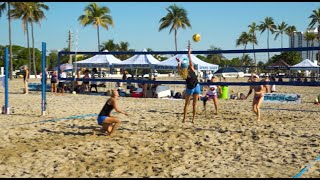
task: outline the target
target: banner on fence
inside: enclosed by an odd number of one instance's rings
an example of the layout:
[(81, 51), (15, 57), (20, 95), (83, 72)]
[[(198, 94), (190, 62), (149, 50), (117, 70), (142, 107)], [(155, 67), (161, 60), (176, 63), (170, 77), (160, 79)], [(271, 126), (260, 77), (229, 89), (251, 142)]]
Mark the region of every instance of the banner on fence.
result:
[(301, 104), (301, 95), (297, 94), (293, 94), (277, 93), (265, 93), (264, 96), (264, 102), (269, 103), (276, 103), (293, 104)]

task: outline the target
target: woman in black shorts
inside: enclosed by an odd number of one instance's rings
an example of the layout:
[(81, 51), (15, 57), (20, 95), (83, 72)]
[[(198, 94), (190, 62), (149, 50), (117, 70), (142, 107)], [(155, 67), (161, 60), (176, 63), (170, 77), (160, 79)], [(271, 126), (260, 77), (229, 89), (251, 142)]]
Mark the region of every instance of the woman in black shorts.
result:
[(57, 92), (56, 84), (57, 82), (57, 72), (55, 71), (53, 71), (51, 77), (51, 92)]

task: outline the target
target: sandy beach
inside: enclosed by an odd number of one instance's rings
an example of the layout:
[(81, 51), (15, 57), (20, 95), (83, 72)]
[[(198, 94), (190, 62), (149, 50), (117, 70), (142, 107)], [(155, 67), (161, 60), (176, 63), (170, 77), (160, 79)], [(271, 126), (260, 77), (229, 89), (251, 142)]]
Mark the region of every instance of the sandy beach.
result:
[[(173, 100), (167, 99), (119, 97), (119, 107), (131, 115), (127, 116), (112, 111), (114, 115), (119, 117), (122, 121), (117, 134), (111, 138), (101, 134), (93, 135), (93, 130), (100, 127), (96, 121), (96, 116), (100, 111), (109, 96), (78, 94), (70, 94), (58, 95), (47, 92), (47, 116), (41, 117), (41, 92), (32, 91), (27, 95), (22, 94), (22, 79), (9, 80), (9, 106), (14, 108), (14, 113), (0, 116), (0, 178), (16, 177), (20, 178), (39, 177), (55, 178), (62, 177), (82, 178), (89, 177), (204, 177), (211, 178), (224, 177), (291, 178), (304, 167), (320, 156), (320, 106), (314, 105), (313, 100), (320, 92), (320, 87), (282, 86), (277, 86), (278, 92), (302, 94), (302, 104), (274, 104), (262, 103), (262, 117), (261, 122), (257, 122), (251, 107), (253, 94), (246, 100), (219, 100), (220, 114), (215, 116), (211, 111), (215, 108), (212, 101), (208, 102), (207, 111), (203, 111), (202, 102), (198, 102), (198, 111), (194, 125), (191, 123), (192, 109), (190, 105), (187, 123), (182, 123), (184, 100)], [(316, 162), (302, 177), (307, 178), (320, 178), (320, 162)], [(228, 90), (247, 94), (248, 87), (231, 86)], [(4, 88), (0, 88), (0, 98), (4, 101)], [(30, 82), (40, 82), (40, 79), (31, 79)], [(74, 118), (67, 118), (71, 116), (78, 116)]]

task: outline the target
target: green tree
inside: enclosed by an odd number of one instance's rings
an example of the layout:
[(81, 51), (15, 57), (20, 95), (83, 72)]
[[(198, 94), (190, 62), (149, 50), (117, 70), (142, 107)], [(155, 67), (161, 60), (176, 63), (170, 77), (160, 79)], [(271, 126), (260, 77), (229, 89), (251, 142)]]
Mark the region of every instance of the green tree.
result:
[(282, 53), (278, 55), (275, 55), (265, 64), (268, 65), (275, 62), (279, 60), (283, 60), (285, 62), (289, 65), (294, 65), (300, 62), (301, 62), (302, 59), (300, 53), (295, 51), (292, 51), (288, 52), (282, 52)]
[(10, 80), (12, 80), (13, 76), (12, 77), (13, 71), (13, 61), (12, 44), (11, 27), (11, 5), (15, 3), (16, 2), (0, 2), (0, 16), (2, 16), (2, 13), (7, 9), (8, 24), (9, 34), (9, 52), (10, 56), (9, 54), (10, 64)]
[(233, 58), (228, 62), (228, 66), (232, 66), (230, 67), (235, 66), (241, 66), (242, 62), (242, 60), (238, 57), (234, 58)]
[(32, 63), (30, 47), (29, 38), (29, 22), (33, 21), (32, 20), (33, 14), (31, 7), (30, 9), (31, 6), (29, 6), (30, 2), (18, 2), (20, 3), (15, 3), (14, 6), (15, 7), (12, 11), (12, 17), (15, 19), (19, 19), (21, 18), (23, 26), (24, 32), (27, 36), (27, 40), (28, 56), (29, 60), (28, 65), (29, 63), (30, 72), (32, 72), (33, 71), (35, 73), (33, 69), (31, 65)]
[(40, 52), (38, 51), (37, 53), (36, 50), (34, 47), (34, 41), (35, 43), (34, 36), (34, 29), (33, 24), (36, 23), (40, 25), (41, 20), (46, 18), (45, 14), (44, 14), (43, 10), (49, 10), (49, 7), (43, 3), (41, 2), (35, 2), (29, 5), (32, 10), (32, 21), (30, 22), (31, 28), (32, 39), (33, 57), (32, 55), (33, 61), (33, 66), (35, 70), (35, 76), (36, 74), (37, 76), (37, 72), (36, 70), (39, 69), (40, 65), (36, 65), (36, 57), (39, 57), (35, 54), (38, 53)]
[(98, 43), (98, 51), (100, 51), (100, 41), (99, 28), (100, 26), (108, 30), (110, 25), (114, 27), (114, 23), (112, 18), (110, 14), (110, 9), (107, 7), (106, 6), (100, 7), (95, 3), (90, 3), (89, 5), (85, 7), (84, 12), (84, 14), (79, 17), (78, 20), (79, 22), (80, 20), (80, 24), (84, 26), (91, 25), (91, 24), (95, 27), (97, 27)]
[(284, 22), (282, 22), (282, 23), (278, 25), (276, 29), (277, 29), (274, 40), (275, 40), (277, 39), (280, 34), (281, 36), (281, 48), (283, 48), (283, 34), (284, 34), (286, 29), (288, 25), (289, 24), (287, 24)]
[[(269, 50), (269, 36), (270, 30), (273, 35), (275, 28), (276, 30), (276, 25), (275, 25), (272, 17), (266, 17), (264, 21), (261, 21), (261, 25), (260, 23), (259, 29), (261, 32), (261, 34), (267, 30), (267, 46)], [(270, 52), (268, 52), (268, 61), (270, 58)]]
[(57, 66), (58, 52), (57, 50), (51, 50), (49, 54), (48, 55), (47, 59), (48, 63), (47, 62), (48, 70), (52, 70), (50, 71), (55, 70), (53, 69)]
[(113, 39), (111, 40), (109, 40), (101, 44), (103, 45), (101, 47), (102, 51), (107, 50), (110, 52), (115, 51), (117, 51), (119, 49), (119, 45), (115, 43)]
[[(318, 37), (318, 42), (320, 45), (320, 8), (316, 9), (318, 10), (313, 10), (313, 14), (312, 14), (308, 17), (311, 18), (311, 23), (310, 21), (309, 27), (312, 28), (316, 25), (318, 25), (318, 34), (317, 39)], [(318, 54), (317, 58), (319, 62), (320, 60), (320, 50), (318, 50)]]
[[(244, 45), (244, 50), (246, 50), (246, 47), (247, 45), (250, 41), (250, 34), (246, 32), (242, 32), (240, 36), (236, 41), (236, 46)], [(245, 54), (246, 53), (243, 53), (242, 60), (243, 58)]]
[(242, 58), (242, 62), (244, 66), (251, 66), (255, 63), (253, 63), (253, 59), (247, 54), (244, 54), (246, 55)]
[[(226, 59), (221, 53), (217, 54), (208, 54), (206, 58), (207, 60), (206, 62), (219, 65), (223, 62), (222, 61)], [(221, 48), (216, 47), (212, 45), (208, 50), (211, 51), (221, 50)]]
[[(118, 45), (118, 50), (121, 52), (125, 52), (129, 51), (129, 43), (127, 42), (121, 41)], [(127, 59), (133, 55), (130, 56), (129, 54), (119, 54), (118, 57), (119, 59), (123, 60)]]
[(160, 23), (159, 31), (160, 31), (170, 26), (171, 26), (170, 28), (169, 35), (174, 29), (174, 34), (175, 46), (176, 52), (177, 50), (177, 32), (179, 28), (187, 29), (186, 28), (186, 27), (190, 27), (191, 29), (191, 25), (189, 20), (187, 16), (187, 11), (184, 9), (179, 7), (176, 4), (172, 5), (165, 9), (168, 11), (168, 14), (164, 17), (160, 19)]

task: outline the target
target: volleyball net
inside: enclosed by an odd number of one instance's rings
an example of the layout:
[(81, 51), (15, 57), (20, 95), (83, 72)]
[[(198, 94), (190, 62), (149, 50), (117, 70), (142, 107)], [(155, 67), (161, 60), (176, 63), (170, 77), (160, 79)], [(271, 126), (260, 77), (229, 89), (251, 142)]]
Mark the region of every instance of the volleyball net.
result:
[[(264, 74), (262, 77), (266, 74), (270, 74), (275, 73), (274, 77), (284, 79), (281, 81), (268, 81), (250, 82), (246, 81), (244, 82), (234, 81), (233, 78), (228, 78), (228, 82), (212, 82), (200, 81), (200, 85), (210, 85), (214, 84), (219, 85), (239, 86), (262, 85), (272, 85), (299, 86), (320, 86), (319, 76), (320, 68), (319, 66), (309, 66), (278, 68), (268, 69), (268, 68), (254, 65), (256, 66), (233, 66), (243, 71), (246, 71), (247, 77), (251, 74), (256, 73), (256, 69), (260, 69), (260, 74)], [(284, 48), (262, 49), (231, 50), (192, 50), (191, 55), (218, 55), (234, 57), (238, 57), (243, 64), (243, 56), (249, 55), (253, 57), (260, 54), (273, 53), (297, 52), (301, 54), (303, 52), (320, 52), (320, 47), (302, 47), (298, 48)], [(117, 51), (107, 52), (74, 52), (60, 51), (58, 54), (58, 67), (61, 65), (61, 57), (68, 55), (88, 55), (92, 56), (97, 55), (125, 55), (123, 54), (132, 55), (167, 55), (167, 57), (178, 55), (187, 55), (188, 51), (133, 51), (121, 52)], [(58, 80), (73, 81), (85, 81), (114, 82), (140, 83), (149, 84), (154, 84), (155, 82), (159, 84), (185, 84), (185, 81), (181, 80), (166, 80), (160, 81), (137, 79), (132, 78), (128, 79), (114, 78), (100, 78), (102, 77), (94, 78), (76, 78), (76, 76), (65, 78), (60, 78), (60, 69), (58, 68)], [(170, 66), (165, 68), (156, 64), (137, 64), (130, 66), (123, 66), (115, 64), (107, 64), (98, 66), (101, 68), (117, 69), (145, 69), (163, 71), (169, 72), (171, 70), (173, 73), (177, 71), (176, 67)], [(198, 64), (195, 63), (198, 73), (202, 75), (204, 71), (210, 71), (214, 73), (219, 69), (217, 68), (213, 70), (211, 69), (198, 68)], [(307, 70), (313, 72), (313, 76), (297, 76), (297, 72)], [(88, 68), (92, 68), (96, 66), (86, 67)], [(299, 78), (303, 78), (305, 80), (299, 80)], [(219, 68), (225, 68), (220, 66), (219, 66)]]

